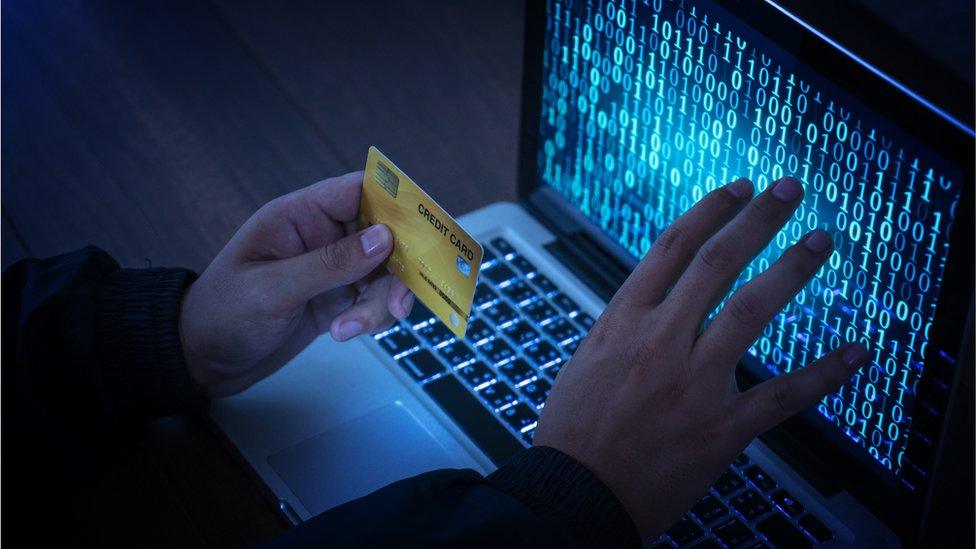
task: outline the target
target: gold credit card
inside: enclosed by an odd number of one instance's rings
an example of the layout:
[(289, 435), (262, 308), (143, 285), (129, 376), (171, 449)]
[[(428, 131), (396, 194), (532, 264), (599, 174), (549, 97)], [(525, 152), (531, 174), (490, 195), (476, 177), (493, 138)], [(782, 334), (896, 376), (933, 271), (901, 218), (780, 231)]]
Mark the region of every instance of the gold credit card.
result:
[(375, 147), (370, 147), (366, 164), (358, 224), (360, 229), (379, 223), (389, 226), (394, 239), (394, 248), (386, 263), (388, 270), (398, 276), (415, 295), (460, 339), (465, 335), (483, 255), (483, 247), (424, 191)]

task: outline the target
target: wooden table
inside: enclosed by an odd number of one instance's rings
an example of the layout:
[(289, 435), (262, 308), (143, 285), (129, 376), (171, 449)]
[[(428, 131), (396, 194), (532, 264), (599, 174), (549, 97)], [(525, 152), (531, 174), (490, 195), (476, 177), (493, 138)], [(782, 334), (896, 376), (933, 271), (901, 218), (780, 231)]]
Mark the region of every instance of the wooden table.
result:
[[(368, 145), (378, 145), (456, 216), (496, 200), (514, 200), (522, 33), (522, 1), (305, 1), (277, 3), (238, 0), (149, 2), (45, 0), (3, 3), (2, 267), (22, 257), (54, 255), (92, 243), (103, 248), (128, 267), (183, 266), (200, 271), (253, 211), (270, 199), (323, 178), (363, 168)], [(113, 470), (70, 510), (80, 534), (90, 541), (130, 543), (144, 539), (181, 546), (246, 544), (268, 537), (284, 526), (275, 512), (199, 418), (178, 417), (158, 421), (136, 436)]]

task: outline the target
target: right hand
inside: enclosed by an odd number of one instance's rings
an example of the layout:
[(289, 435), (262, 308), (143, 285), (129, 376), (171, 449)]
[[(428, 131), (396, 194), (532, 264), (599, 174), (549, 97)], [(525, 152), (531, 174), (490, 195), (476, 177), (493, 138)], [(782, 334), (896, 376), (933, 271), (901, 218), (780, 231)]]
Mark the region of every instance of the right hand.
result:
[(741, 271), (768, 243), (802, 201), (802, 186), (792, 178), (781, 179), (750, 203), (752, 184), (743, 179), (712, 192), (676, 221), (659, 238), (610, 303), (569, 364), (560, 372), (540, 420), (534, 444), (556, 448), (586, 465), (619, 497), (646, 543), (670, 526), (705, 493), (731, 461), (758, 435), (842, 386), (868, 358), (867, 350), (859, 344), (846, 344), (807, 366), (739, 392), (733, 375), (737, 362), (776, 313), (807, 283), (831, 252), (832, 240), (823, 230), (814, 231), (784, 253), (772, 267), (737, 290), (705, 331), (701, 323), (726, 293)]
[(409, 314), (414, 298), (405, 285), (382, 266), (394, 247), (393, 236), (385, 225), (376, 225), (360, 231), (355, 230), (363, 183), (363, 172), (354, 172), (303, 188), (269, 202), (249, 218), (184, 295), (180, 319), (180, 333), (188, 371), (200, 390), (213, 397), (237, 393), (283, 366), (316, 337), (328, 330), (337, 341), (382, 330)]

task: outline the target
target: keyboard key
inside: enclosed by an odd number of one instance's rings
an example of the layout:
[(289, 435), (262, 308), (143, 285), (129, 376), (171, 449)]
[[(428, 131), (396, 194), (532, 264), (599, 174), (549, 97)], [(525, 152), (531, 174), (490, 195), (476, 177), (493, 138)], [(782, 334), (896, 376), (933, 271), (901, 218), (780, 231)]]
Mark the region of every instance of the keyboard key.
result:
[(491, 369), (481, 361), (475, 361), (466, 365), (458, 370), (458, 375), (462, 378), (472, 387), (477, 387), (494, 379), (495, 375)]
[(455, 367), (460, 365), (475, 358), (475, 354), (467, 344), (461, 341), (454, 341), (438, 349), (439, 355), (450, 365)]
[(771, 506), (760, 493), (750, 488), (732, 496), (729, 500), (730, 505), (744, 517), (749, 523), (772, 510)]
[(527, 304), (522, 308), (525, 315), (530, 319), (536, 323), (540, 323), (544, 320), (551, 318), (557, 315), (558, 313), (547, 301), (540, 299)]
[(524, 345), (538, 338), (539, 334), (537, 330), (528, 323), (522, 320), (520, 320), (501, 329), (502, 332), (518, 345)]
[(772, 547), (764, 542), (760, 541), (757, 541), (753, 543), (746, 546), (747, 549), (773, 549)]
[(490, 337), (494, 334), (494, 329), (490, 326), (482, 319), (479, 318), (469, 322), (465, 336), (465, 339), (476, 343)]
[(514, 430), (519, 431), (537, 422), (539, 416), (529, 406), (524, 403), (520, 402), (519, 403), (502, 411), (500, 415)]
[(770, 495), (774, 503), (781, 509), (790, 516), (795, 518), (805, 512), (804, 506), (799, 502), (793, 498), (793, 496), (783, 489), (781, 489)]
[(557, 375), (564, 365), (564, 362), (556, 362), (545, 368), (540, 371), (550, 379), (555, 381)]
[(516, 277), (516, 273), (504, 263), (498, 263), (487, 270), (482, 271), (482, 275), (496, 285)]
[(516, 401), (517, 397), (516, 393), (503, 381), (499, 381), (482, 389), (479, 393), (482, 398), (487, 402), (489, 406), (496, 410)]
[(764, 492), (768, 492), (772, 490), (776, 487), (776, 482), (762, 469), (758, 465), (754, 465), (747, 468), (744, 472), (745, 477), (758, 487), (758, 488)]
[(418, 381), (426, 379), (438, 373), (445, 371), (445, 367), (428, 349), (422, 349), (417, 352), (399, 359), (398, 362), (402, 367)]
[(497, 237), (491, 241), (491, 244), (500, 254), (505, 255), (515, 253), (515, 251), (511, 244), (501, 237)]
[(545, 294), (548, 295), (558, 291), (557, 286), (547, 277), (541, 274), (537, 274), (529, 280), (540, 290)]
[(832, 531), (822, 522), (813, 515), (809, 514), (798, 520), (798, 525), (818, 543), (824, 543), (833, 539), (834, 535)]
[(522, 434), (522, 438), (528, 445), (532, 445), (536, 429), (532, 429)]
[(726, 471), (713, 486), (717, 493), (724, 498), (745, 486), (745, 483), (741, 477), (731, 468), (726, 470)]
[(672, 549), (676, 546), (665, 539), (658, 539), (650, 545), (650, 549)]
[(411, 333), (403, 329), (399, 329), (386, 335), (379, 340), (380, 345), (393, 357), (420, 344), (419, 340)]
[(581, 334), (580, 330), (571, 324), (567, 319), (559, 317), (542, 327), (543, 331), (550, 337), (556, 341), (560, 342), (577, 337)]
[(412, 327), (428, 321), (434, 318), (435, 315), (424, 305), (417, 300), (413, 305), (410, 313), (405, 320)]
[(725, 549), (714, 540), (709, 538), (693, 546), (694, 549)]
[(733, 465), (740, 468), (750, 463), (750, 459), (744, 453), (740, 453), (737, 458), (733, 461)]
[(811, 548), (813, 544), (782, 514), (778, 512), (756, 524), (756, 529), (766, 537), (768, 541), (778, 547), (795, 548)]
[(711, 531), (722, 543), (732, 548), (739, 547), (755, 539), (754, 533), (749, 528), (736, 518), (733, 517), (726, 520), (714, 527)]
[(526, 356), (532, 360), (537, 366), (541, 368), (551, 363), (563, 359), (560, 351), (547, 341), (539, 341), (525, 348)]
[(531, 367), (525, 359), (521, 358), (516, 359), (498, 367), (499, 372), (506, 376), (516, 385), (535, 376), (535, 369)]
[(551, 299), (555, 305), (567, 314), (579, 311), (580, 309), (577, 303), (569, 297), (562, 293), (558, 293), (551, 297)]
[(579, 346), (582, 342), (582, 339), (575, 339), (568, 341), (564, 342), (560, 345), (564, 352), (571, 356), (575, 353)]
[(432, 345), (437, 345), (454, 338), (454, 334), (442, 323), (438, 319), (420, 328), (416, 329), (416, 332)]
[(444, 376), (423, 386), (424, 390), (457, 424), (490, 459), (494, 464), (499, 465), (524, 448), (522, 442), (505, 429), (498, 421), (495, 415), (483, 406), (470, 391), (465, 388), (455, 376)]
[(479, 308), (499, 298), (498, 295), (486, 284), (478, 284), (474, 296), (473, 303)]
[(583, 312), (581, 312), (572, 318), (583, 327), (585, 331), (589, 331), (595, 323), (595, 320), (591, 316)]
[(517, 318), (518, 314), (511, 306), (503, 302), (498, 302), (486, 308), (484, 311), (486, 317), (497, 326), (504, 324)]
[(683, 516), (679, 521), (666, 531), (667, 536), (680, 546), (693, 542), (704, 535), (704, 531), (686, 516)]
[(521, 387), (521, 392), (528, 400), (530, 402), (537, 407), (543, 404), (547, 398), (551, 390), (551, 384), (547, 381), (543, 379), (538, 379)]
[(707, 525), (725, 516), (728, 512), (727, 507), (719, 500), (711, 495), (707, 495), (693, 506), (690, 511), (702, 524)]
[(484, 252), (482, 262), (482, 269), (486, 268), (489, 264), (497, 260), (497, 256), (487, 247), (483, 247)]
[(538, 296), (537, 291), (521, 280), (516, 280), (502, 290), (503, 294), (515, 303), (520, 303)]
[(488, 341), (479, 347), (482, 354), (487, 358), (488, 362), (494, 365), (511, 358), (515, 356), (515, 351), (508, 343), (501, 339), (496, 338)]
[(537, 270), (533, 264), (523, 256), (519, 255), (511, 260), (511, 264), (517, 269), (524, 274), (528, 274), (536, 272)]

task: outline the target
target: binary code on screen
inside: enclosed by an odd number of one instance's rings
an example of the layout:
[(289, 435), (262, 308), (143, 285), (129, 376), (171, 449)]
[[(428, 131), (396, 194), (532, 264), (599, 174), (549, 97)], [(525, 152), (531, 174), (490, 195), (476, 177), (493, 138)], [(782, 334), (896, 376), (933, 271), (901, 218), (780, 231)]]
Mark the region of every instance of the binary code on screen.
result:
[(768, 268), (786, 248), (817, 227), (832, 234), (836, 249), (814, 279), (770, 323), (749, 353), (776, 375), (799, 368), (848, 341), (863, 341), (871, 351), (871, 362), (841, 390), (822, 399), (819, 412), (894, 473), (902, 471), (915, 391), (921, 374), (947, 253), (950, 226), (959, 196), (959, 174), (956, 169), (771, 42), (709, 2), (669, 0), (548, 0), (542, 83), (538, 175), (635, 257), (642, 257), (665, 227), (710, 191), (741, 176), (752, 180), (760, 192), (785, 174), (804, 181), (807, 197), (786, 226), (744, 272), (736, 287)]

